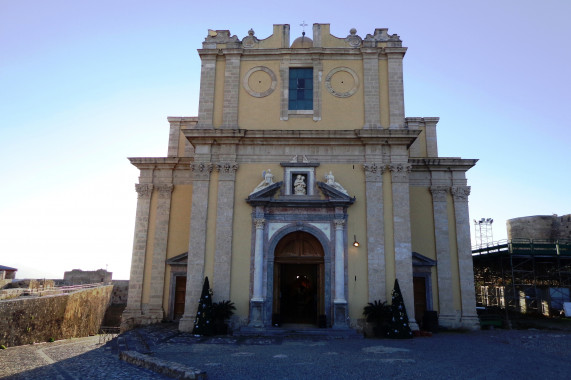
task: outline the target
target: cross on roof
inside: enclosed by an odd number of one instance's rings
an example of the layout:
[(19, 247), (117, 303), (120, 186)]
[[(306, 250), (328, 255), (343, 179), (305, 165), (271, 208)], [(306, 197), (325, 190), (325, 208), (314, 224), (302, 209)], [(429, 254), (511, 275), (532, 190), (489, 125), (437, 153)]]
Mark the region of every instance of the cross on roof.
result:
[(302, 26), (302, 35), (305, 35), (305, 26), (307, 26), (309, 25), (304, 22), (306, 21), (302, 21), (302, 23), (298, 25)]

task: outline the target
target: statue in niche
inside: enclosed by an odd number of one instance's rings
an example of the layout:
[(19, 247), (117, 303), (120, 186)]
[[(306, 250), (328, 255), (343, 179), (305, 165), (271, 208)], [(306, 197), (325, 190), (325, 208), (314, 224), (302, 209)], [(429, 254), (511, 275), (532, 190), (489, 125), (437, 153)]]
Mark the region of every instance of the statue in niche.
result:
[(331, 171), (329, 173), (325, 175), (326, 183), (327, 185), (332, 187), (341, 192), (347, 195), (348, 195), (347, 191), (343, 188), (343, 186), (336, 182), (335, 181), (334, 177)]
[(263, 181), (249, 194), (251, 194), (255, 193), (273, 184), (273, 174), (272, 174), (270, 169), (267, 169), (267, 171), (263, 171), (262, 174)]
[(295, 195), (306, 195), (306, 185), (304, 176), (298, 174), (294, 183), (294, 187)]

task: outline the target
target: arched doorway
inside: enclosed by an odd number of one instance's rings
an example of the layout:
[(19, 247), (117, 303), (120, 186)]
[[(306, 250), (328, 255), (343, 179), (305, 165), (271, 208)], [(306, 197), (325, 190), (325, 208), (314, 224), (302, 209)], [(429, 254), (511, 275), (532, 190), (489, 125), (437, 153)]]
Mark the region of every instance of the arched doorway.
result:
[(319, 324), (319, 315), (324, 315), (324, 253), (323, 248), (317, 238), (307, 232), (297, 231), (284, 236), (277, 244), (274, 255), (274, 288), (272, 312), (281, 323), (300, 324)]

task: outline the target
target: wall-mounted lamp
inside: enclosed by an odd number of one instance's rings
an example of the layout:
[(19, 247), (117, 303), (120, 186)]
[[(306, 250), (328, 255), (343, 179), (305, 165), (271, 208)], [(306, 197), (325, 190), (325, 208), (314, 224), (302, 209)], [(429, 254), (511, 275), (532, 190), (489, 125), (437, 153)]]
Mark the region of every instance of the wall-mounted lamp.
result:
[(353, 246), (355, 247), (359, 247), (360, 245), (358, 241), (356, 239), (356, 235), (354, 235), (354, 239)]

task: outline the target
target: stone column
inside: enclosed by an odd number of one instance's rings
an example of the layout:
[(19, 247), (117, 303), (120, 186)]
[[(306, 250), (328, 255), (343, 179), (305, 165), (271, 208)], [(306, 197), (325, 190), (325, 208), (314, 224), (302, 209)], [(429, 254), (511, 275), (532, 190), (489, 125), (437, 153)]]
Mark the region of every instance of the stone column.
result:
[(250, 326), (255, 327), (263, 327), (263, 307), (264, 299), (263, 295), (264, 249), (264, 231), (265, 219), (261, 218), (254, 219), (255, 227), (254, 271), (253, 288), (252, 298), (250, 304)]
[(202, 162), (192, 162), (190, 168), (193, 181), (191, 217), (190, 224), (188, 257), (187, 268), (187, 278), (185, 302), (185, 308), (184, 313), (179, 323), (179, 331), (191, 332), (193, 328), (204, 279), (204, 266), (206, 250), (207, 223), (208, 201), (210, 177), (214, 164)]
[(402, 62), (404, 54), (402, 48), (398, 48), (396, 52), (390, 52), (391, 48), (386, 48), (388, 63), (388, 79), (390, 119), (390, 128), (404, 128), (405, 122), (403, 73), (403, 67)]
[(216, 239), (214, 263), (213, 292), (217, 300), (230, 300), (230, 286), (232, 251), (233, 227), (234, 198), (235, 176), (239, 165), (235, 162), (224, 162), (216, 165), (216, 168), (219, 172), (217, 204), (216, 235)]
[(363, 62), (363, 73), (364, 102), (365, 124), (363, 128), (368, 129), (376, 129), (381, 128), (380, 119), (380, 98), (379, 75), (379, 63), (378, 50), (375, 48), (362, 48)]
[(345, 250), (344, 235), (345, 219), (334, 219), (335, 233), (335, 261), (334, 265), (335, 269), (334, 319), (333, 328), (347, 328), (347, 302), (345, 296)]
[(463, 327), (474, 329), (479, 329), (479, 322), (476, 310), (476, 305), (474, 279), (473, 264), (471, 248), (469, 211), (468, 206), (468, 197), (470, 193), (470, 186), (453, 186), (451, 189), (454, 201), (454, 205), (456, 228), (460, 285), (462, 312), (461, 323)]
[(153, 184), (136, 184), (135, 187), (138, 194), (135, 229), (129, 285), (127, 304), (126, 308), (123, 314), (123, 323), (128, 326), (133, 323), (139, 323), (141, 316), (141, 307), (145, 260), (147, 243), (151, 197), (153, 188)]
[(198, 121), (197, 128), (213, 128), (213, 122), (214, 100), (216, 64), (216, 55), (201, 55), (201, 71), (200, 94), (199, 100)]
[(456, 327), (457, 321), (454, 305), (452, 277), (452, 263), (450, 253), (449, 226), (448, 221), (447, 201), (448, 187), (444, 186), (432, 186), (430, 190), (432, 194), (434, 217), (435, 239), (437, 258), (438, 297), (439, 299), (439, 322), (442, 326), (449, 327)]
[(170, 215), (171, 197), (173, 189), (173, 184), (161, 184), (156, 186), (159, 196), (155, 221), (155, 232), (153, 250), (149, 307), (149, 316), (152, 322), (160, 322), (164, 317), (163, 300), (163, 296), (165, 281), (165, 274), (168, 237)]
[(418, 326), (414, 317), (414, 303), (413, 280), (410, 217), (409, 176), (411, 169), (411, 165), (407, 163), (399, 163), (388, 166), (391, 172), (392, 187), (393, 209), (394, 246), (395, 250), (395, 271), (406, 307), (410, 325), (413, 330), (418, 330)]
[(224, 84), (223, 119), (222, 128), (231, 129), (238, 129), (238, 102), (240, 86), (240, 52), (236, 53), (229, 53), (225, 54), (226, 60)]
[(368, 299), (370, 303), (376, 300), (386, 300), (386, 286), (385, 263), (384, 240), (383, 187), (382, 176), (386, 166), (382, 164), (372, 163), (364, 163), (366, 192), (367, 240), (368, 285)]

